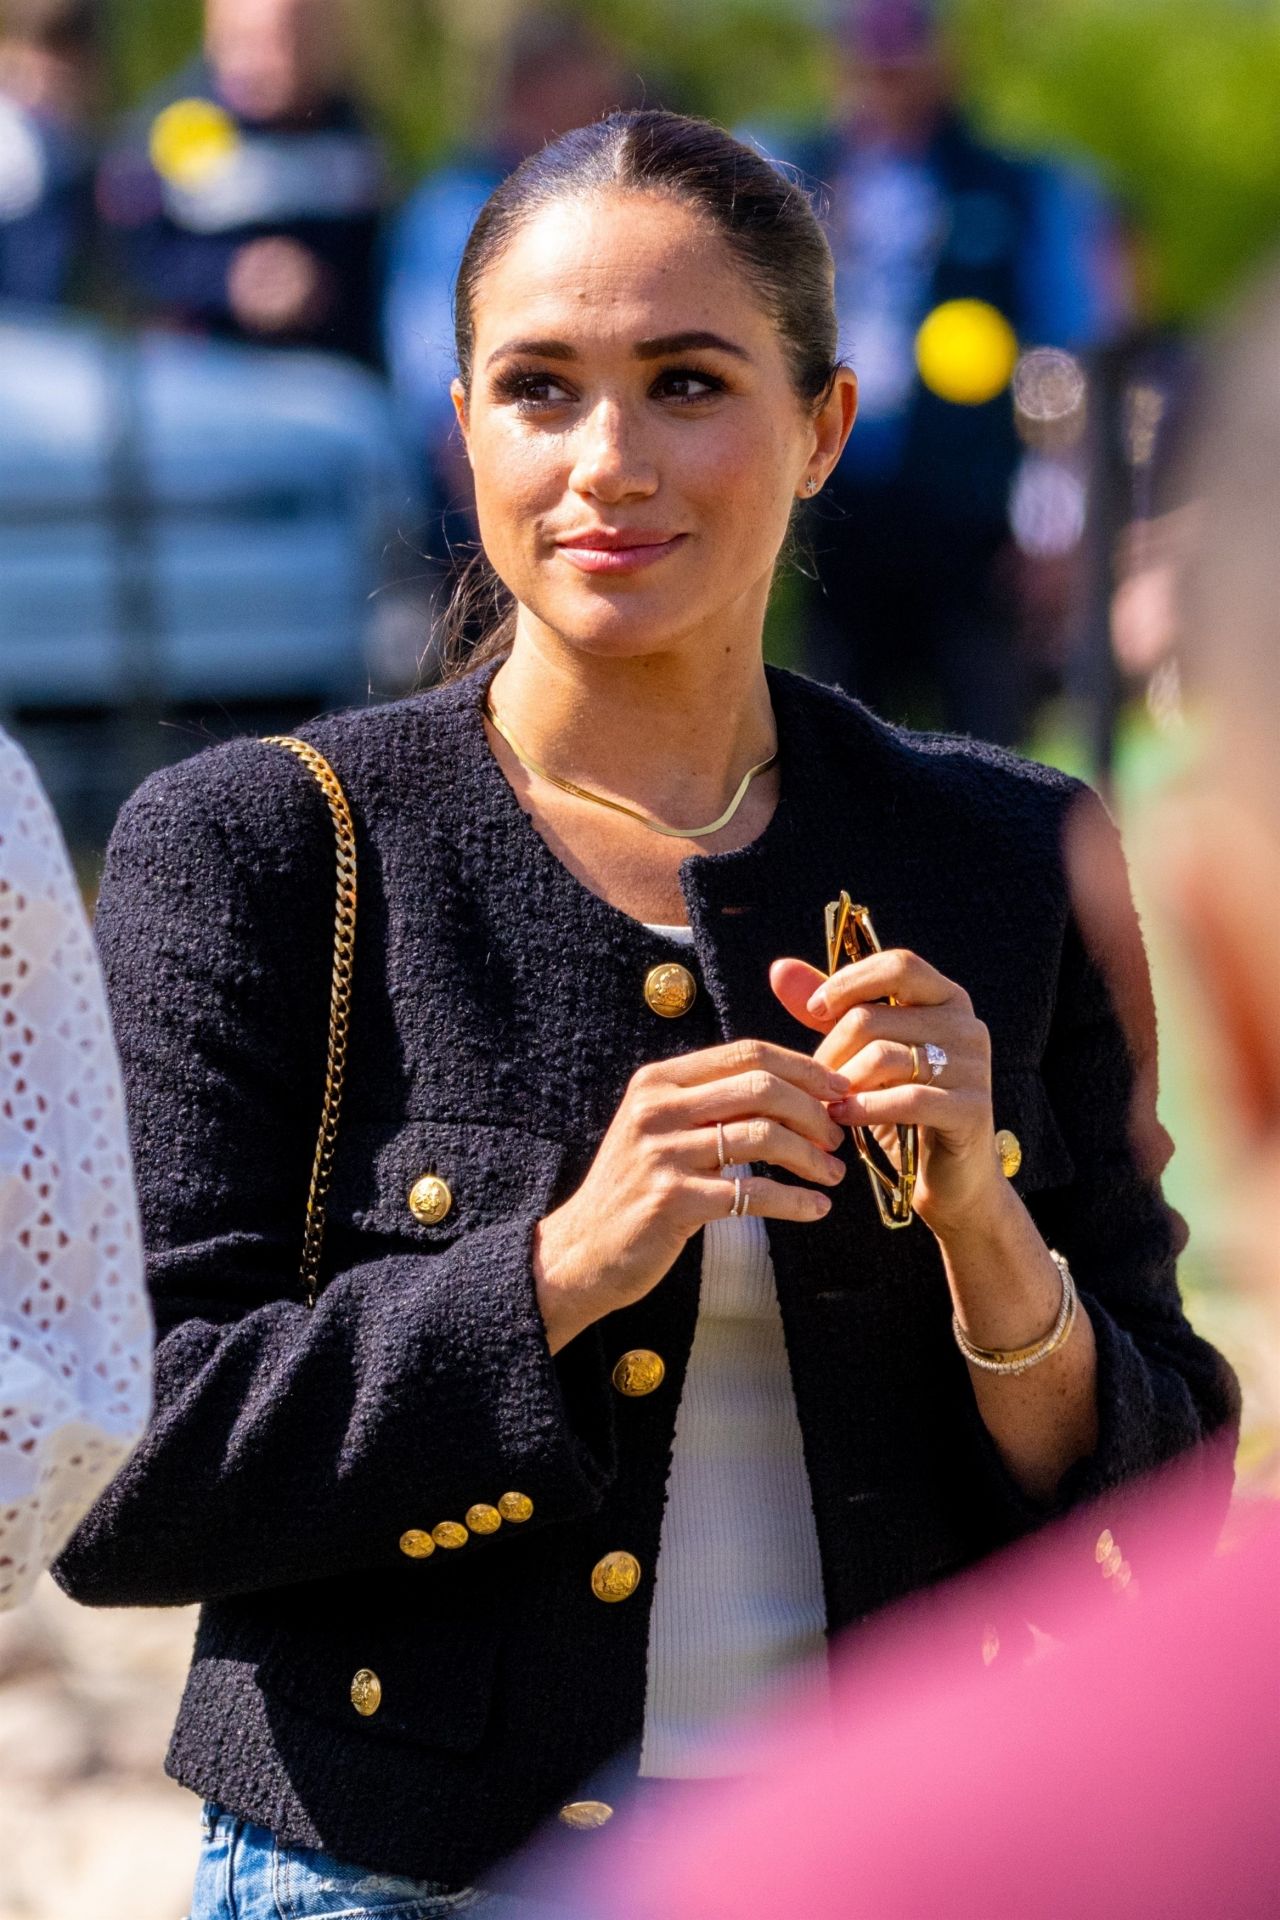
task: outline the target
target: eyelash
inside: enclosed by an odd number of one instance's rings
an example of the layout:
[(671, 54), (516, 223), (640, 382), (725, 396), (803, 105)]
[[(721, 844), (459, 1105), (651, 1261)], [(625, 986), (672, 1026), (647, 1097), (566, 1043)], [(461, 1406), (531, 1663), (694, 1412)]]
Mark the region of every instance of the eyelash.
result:
[[(558, 377), (553, 374), (515, 371), (498, 376), (493, 384), (497, 399), (512, 403), (523, 413), (540, 413), (567, 404), (562, 400), (537, 397), (536, 389), (553, 384), (560, 385)], [(669, 367), (657, 376), (654, 382), (654, 390), (664, 382), (680, 380), (697, 382), (702, 391), (690, 395), (673, 396), (677, 405), (693, 406), (727, 390), (727, 383), (717, 375), (702, 370), (685, 367)]]

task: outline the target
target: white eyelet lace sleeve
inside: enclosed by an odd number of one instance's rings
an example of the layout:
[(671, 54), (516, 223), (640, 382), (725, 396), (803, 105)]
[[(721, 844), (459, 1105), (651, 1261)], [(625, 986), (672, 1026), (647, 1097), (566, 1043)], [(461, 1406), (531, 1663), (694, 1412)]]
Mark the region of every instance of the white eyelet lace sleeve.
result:
[(0, 731), (0, 1610), (18, 1604), (130, 1451), (149, 1413), (151, 1333), (120, 1076), (97, 957), (57, 822), (26, 756)]

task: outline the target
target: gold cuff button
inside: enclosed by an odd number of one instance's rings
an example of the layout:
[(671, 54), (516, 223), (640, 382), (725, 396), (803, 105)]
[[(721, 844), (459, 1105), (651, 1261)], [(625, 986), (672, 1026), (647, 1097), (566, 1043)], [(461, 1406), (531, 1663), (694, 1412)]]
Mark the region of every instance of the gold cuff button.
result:
[(483, 1503), (478, 1503), (469, 1508), (465, 1516), (465, 1524), (470, 1533), (478, 1535), (487, 1535), (495, 1533), (502, 1525), (502, 1516), (496, 1507)]
[(614, 1809), (607, 1802), (587, 1800), (568, 1803), (559, 1810), (558, 1819), (562, 1824), (579, 1831), (589, 1831), (601, 1828), (613, 1817)]
[(382, 1700), (382, 1685), (376, 1673), (369, 1669), (359, 1669), (353, 1677), (350, 1689), (351, 1702), (358, 1714), (364, 1717), (370, 1717), (378, 1711)]
[(534, 1511), (534, 1503), (530, 1497), (520, 1492), (506, 1492), (498, 1500), (498, 1511), (502, 1519), (513, 1524), (520, 1524), (530, 1519)]
[(662, 1018), (674, 1019), (684, 1016), (693, 1006), (697, 993), (697, 986), (694, 978), (688, 969), (678, 963), (668, 962), (656, 966), (649, 971), (644, 981), (644, 997), (650, 1009)]
[(420, 1529), (408, 1529), (400, 1536), (399, 1547), (401, 1552), (412, 1559), (424, 1559), (429, 1557), (435, 1552), (435, 1543), (430, 1533)]
[(1007, 1179), (1013, 1179), (1021, 1169), (1023, 1158), (1021, 1143), (1013, 1132), (1005, 1128), (996, 1133), (996, 1145), (999, 1155), (1002, 1172)]
[(633, 1595), (639, 1585), (642, 1570), (639, 1562), (630, 1552), (615, 1551), (605, 1555), (593, 1568), (591, 1578), (592, 1591), (597, 1599), (610, 1604), (624, 1601)]
[(635, 1349), (624, 1353), (617, 1361), (612, 1372), (612, 1383), (617, 1391), (627, 1397), (642, 1397), (655, 1391), (662, 1383), (665, 1376), (665, 1363), (657, 1353), (646, 1349)]
[(435, 1175), (424, 1175), (415, 1182), (408, 1194), (408, 1206), (412, 1215), (422, 1225), (433, 1226), (442, 1222), (451, 1210), (453, 1199), (449, 1186), (443, 1179)]
[(448, 1521), (437, 1524), (432, 1530), (432, 1538), (437, 1546), (447, 1549), (456, 1549), (466, 1544), (469, 1538), (467, 1528), (457, 1522)]

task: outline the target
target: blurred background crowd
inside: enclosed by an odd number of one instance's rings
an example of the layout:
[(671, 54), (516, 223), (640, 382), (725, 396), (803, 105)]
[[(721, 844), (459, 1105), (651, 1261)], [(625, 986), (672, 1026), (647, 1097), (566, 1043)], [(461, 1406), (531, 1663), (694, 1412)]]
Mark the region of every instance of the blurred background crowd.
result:
[[(90, 892), (118, 803), (152, 767), (216, 739), (431, 682), (436, 622), (474, 541), (465, 465), (452, 430), (452, 280), (471, 218), (504, 171), (547, 138), (612, 106), (646, 103), (711, 114), (799, 173), (820, 198), (836, 259), (843, 349), (861, 377), (861, 419), (834, 482), (801, 521), (770, 620), (772, 657), (855, 691), (892, 718), (995, 738), (1095, 778), (1123, 815), (1176, 772), (1196, 738), (1179, 682), (1177, 564), (1196, 521), (1177, 457), (1211, 322), (1242, 280), (1280, 245), (1280, 4), (1259, 0), (680, 0), (114, 0), (0, 0), (0, 715), (37, 761)], [(49, 1904), (49, 1873), (0, 1880), (0, 1920), (77, 1910), (76, 1873), (110, 1920), (112, 1861), (137, 1900), (123, 1811), (156, 1801), (157, 1915), (177, 1914), (191, 1849), (184, 1823), (167, 1887), (164, 1821), (188, 1817), (155, 1776), (187, 1626), (93, 1636), (85, 1655), (50, 1596), (0, 1641), (0, 1748), (13, 1755), (0, 1837), (14, 1839), (61, 1780), (63, 1907)], [(1196, 1230), (1183, 1272), (1196, 1316), (1244, 1376), (1246, 1484), (1276, 1486), (1276, 1391), (1247, 1306), (1218, 1288), (1217, 1143), (1202, 1121), (1195, 1009), (1156, 927), (1152, 955), (1165, 1047), (1165, 1119), (1181, 1148), (1166, 1184)]]

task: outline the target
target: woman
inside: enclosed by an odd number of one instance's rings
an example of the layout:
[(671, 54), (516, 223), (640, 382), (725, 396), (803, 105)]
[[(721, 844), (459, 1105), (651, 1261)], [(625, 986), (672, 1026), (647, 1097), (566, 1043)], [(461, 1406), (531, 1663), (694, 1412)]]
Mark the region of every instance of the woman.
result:
[[(830, 254), (802, 194), (717, 129), (646, 112), (577, 131), (526, 162), (484, 207), (459, 274), (456, 409), (474, 473), (483, 545), (508, 604), (470, 670), (425, 696), (312, 727), (355, 813), (361, 885), (350, 1040), (320, 1296), (309, 1310), (296, 1271), (323, 1072), (334, 848), (314, 786), (277, 746), (238, 742), (155, 778), (127, 809), (114, 839), (100, 917), (129, 1081), (161, 1337), (153, 1429), (62, 1562), (69, 1589), (92, 1603), (206, 1603), (169, 1766), (210, 1803), (196, 1915), (249, 1914), (271, 1891), (290, 1914), (482, 1911), (490, 1865), (551, 1814), (579, 1849), (611, 1812), (590, 1779), (613, 1754), (654, 1779), (700, 1772), (703, 1723), (809, 1664), (824, 1635), (1224, 1424), (1233, 1406), (1229, 1376), (1180, 1315), (1170, 1215), (1127, 1144), (1135, 1061), (1069, 914), (1058, 841), (1074, 784), (976, 745), (902, 736), (844, 698), (762, 667), (764, 606), (793, 508), (823, 485), (853, 423), (855, 379), (836, 359)], [(921, 1127), (915, 1225), (886, 1233), (845, 1129)], [(823, 979), (823, 910), (848, 885), (872, 910), (887, 951)]]

